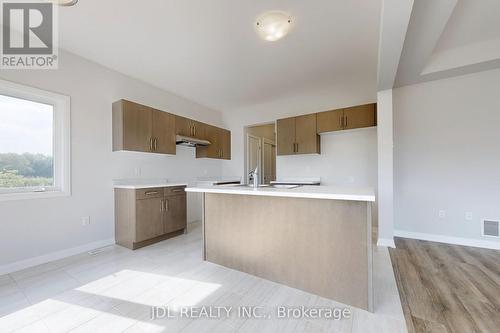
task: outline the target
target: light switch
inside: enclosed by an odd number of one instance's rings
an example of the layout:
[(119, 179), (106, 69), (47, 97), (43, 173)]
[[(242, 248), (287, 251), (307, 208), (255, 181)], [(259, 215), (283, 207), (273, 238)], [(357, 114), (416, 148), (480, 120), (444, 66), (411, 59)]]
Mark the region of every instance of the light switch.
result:
[(90, 216), (85, 216), (87, 217), (82, 217), (81, 220), (82, 226), (86, 226), (90, 225)]

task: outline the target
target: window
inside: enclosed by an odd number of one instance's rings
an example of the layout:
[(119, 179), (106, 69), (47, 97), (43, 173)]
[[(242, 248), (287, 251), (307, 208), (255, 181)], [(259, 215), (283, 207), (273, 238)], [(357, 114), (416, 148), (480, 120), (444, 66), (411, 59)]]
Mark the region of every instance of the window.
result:
[(70, 169), (69, 165), (70, 159), (69, 149), (70, 145), (69, 97), (15, 84), (0, 80), (0, 200), (61, 196), (70, 194)]

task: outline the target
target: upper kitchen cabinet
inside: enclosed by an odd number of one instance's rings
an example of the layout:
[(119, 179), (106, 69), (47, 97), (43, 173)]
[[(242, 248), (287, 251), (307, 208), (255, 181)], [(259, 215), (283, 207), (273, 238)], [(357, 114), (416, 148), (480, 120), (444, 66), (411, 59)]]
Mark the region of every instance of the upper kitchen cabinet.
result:
[(127, 151), (150, 152), (164, 154), (176, 154), (176, 135), (180, 135), (210, 141), (210, 146), (196, 146), (196, 158), (231, 159), (231, 132), (227, 130), (213, 126), (191, 119), (154, 109), (150, 107), (122, 99), (114, 103), (112, 107), (113, 145), (113, 151)]
[(376, 104), (367, 104), (363, 105), (346, 108), (344, 110), (344, 116), (345, 122), (344, 129), (351, 129), (368, 127), (377, 126), (376, 109)]
[(154, 142), (153, 150), (157, 153), (170, 154), (176, 154), (175, 122), (175, 116), (166, 112), (161, 111), (153, 109), (152, 114), (153, 124), (152, 126)]
[(366, 104), (347, 108), (328, 111), (317, 113), (317, 129), (319, 133), (350, 129), (369, 127), (375, 126), (377, 125), (376, 114), (376, 104)]
[(230, 160), (231, 158), (231, 133), (229, 130), (223, 129), (219, 129), (220, 133), (221, 141), (221, 159)]
[(314, 153), (319, 154), (320, 152), (320, 138), (317, 132), (317, 123), (316, 114), (307, 115), (296, 117), (295, 116), (295, 120), (296, 154), (310, 154)]
[(208, 125), (194, 120), (179, 116), (175, 116), (176, 120), (176, 134), (189, 137), (193, 137), (201, 139), (206, 139), (206, 129)]
[(343, 120), (344, 112), (343, 109), (328, 111), (317, 113), (317, 129), (318, 133), (321, 133), (335, 131), (343, 129)]
[(112, 118), (113, 134), (113, 150), (116, 151), (124, 150), (128, 151), (153, 152), (168, 154), (175, 154), (175, 119), (174, 115), (164, 112), (139, 104), (125, 100), (119, 100), (113, 104)]
[(231, 135), (230, 131), (224, 129), (209, 125), (205, 125), (205, 139), (210, 141), (210, 145), (196, 148), (196, 158), (205, 158), (224, 159), (231, 160)]
[(314, 154), (312, 153), (320, 154), (320, 139), (317, 133), (317, 126), (316, 113), (307, 115), (277, 120), (277, 155)]
[(291, 117), (293, 118), (278, 119), (276, 129), (277, 127), (277, 155), (291, 155), (295, 154), (295, 129), (296, 125), (295, 121), (295, 117)]

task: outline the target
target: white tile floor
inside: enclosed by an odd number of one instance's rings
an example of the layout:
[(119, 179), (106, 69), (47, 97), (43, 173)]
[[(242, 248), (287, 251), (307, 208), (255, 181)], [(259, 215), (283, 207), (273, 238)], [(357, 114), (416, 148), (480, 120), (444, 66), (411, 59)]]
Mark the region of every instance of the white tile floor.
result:
[(134, 252), (117, 246), (95, 255), (83, 254), (31, 268), (0, 277), (0, 332), (114, 332), (329, 332), (376, 333), (406, 332), (403, 315), (387, 249), (374, 249), (374, 274), (375, 314), (351, 307), (352, 317), (338, 321), (326, 319), (241, 319), (235, 315), (221, 319), (151, 319), (151, 306), (167, 306), (172, 309), (187, 306), (201, 307), (205, 305), (228, 306), (264, 306), (268, 313), (275, 314), (276, 305), (343, 308), (347, 306), (317, 296), (210, 263), (201, 261), (201, 226), (197, 223), (190, 225), (189, 233)]

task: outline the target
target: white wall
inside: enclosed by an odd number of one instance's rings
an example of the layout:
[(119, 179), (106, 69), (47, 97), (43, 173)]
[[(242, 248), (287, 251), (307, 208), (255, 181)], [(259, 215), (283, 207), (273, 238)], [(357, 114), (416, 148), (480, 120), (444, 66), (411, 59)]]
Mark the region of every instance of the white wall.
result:
[[(377, 138), (376, 129), (372, 128), (321, 135), (322, 155), (277, 156), (277, 177), (321, 177), (323, 184), (329, 184), (377, 187)], [(244, 176), (244, 126), (268, 123), (281, 118), (355, 105), (376, 102), (376, 81), (375, 77), (371, 79), (362, 79), (344, 80), (341, 84), (322, 90), (282, 98), (274, 101), (237, 110), (224, 114), (224, 120), (226, 124), (232, 130), (232, 160), (223, 165), (223, 172), (228, 175)], [(373, 211), (375, 218), (377, 210)]]
[[(341, 84), (324, 89), (286, 97), (257, 105), (224, 113), (224, 123), (232, 130), (232, 159), (223, 165), (223, 174), (244, 176), (244, 145), (245, 139), (243, 130), (245, 126), (270, 123), (275, 121), (276, 119), (349, 106), (376, 102), (376, 79), (375, 75), (370, 79), (360, 79), (344, 80)], [(305, 160), (309, 157), (304, 156)]]
[[(395, 89), (393, 93), (394, 111), (394, 125), (395, 229), (413, 233), (420, 233), (487, 241), (500, 242), (500, 239), (485, 238), (480, 236), (480, 218), (500, 218), (500, 70), (493, 70), (449, 79), (424, 83)], [(473, 213), (473, 221), (465, 221), (465, 214), (468, 210)], [(440, 219), (437, 212), (442, 209), (446, 211), (446, 218)]]
[[(141, 178), (167, 178), (171, 180), (193, 181), (200, 176), (220, 176), (223, 161), (194, 158), (194, 149), (178, 146), (177, 155), (171, 156), (125, 152), (112, 152), (111, 139), (111, 103), (121, 98), (126, 98), (177, 114), (183, 115), (216, 125), (222, 125), (221, 114), (139, 81), (110, 70), (71, 54), (62, 52), (60, 56), (59, 70), (51, 71), (42, 70), (34, 71), (1, 71), (0, 78), (71, 96), (72, 197), (63, 198), (0, 202), (0, 266), (97, 241), (108, 240), (114, 237), (112, 178), (136, 178), (134, 168), (142, 168)], [(199, 213), (189, 199), (189, 220), (199, 219)], [(79, 219), (84, 216), (91, 216), (91, 225), (83, 228)]]
[(286, 156), (277, 156), (277, 179), (292, 178), (300, 176), (307, 177), (321, 177), (322, 184), (327, 185), (368, 186), (376, 187), (377, 181), (377, 128), (362, 129), (328, 133), (321, 135), (321, 154)]
[(377, 92), (377, 128), (378, 134), (377, 138), (378, 156), (378, 226), (379, 224), (377, 245), (386, 246), (395, 247), (394, 240), (394, 202), (393, 149), (393, 94), (392, 89)]

